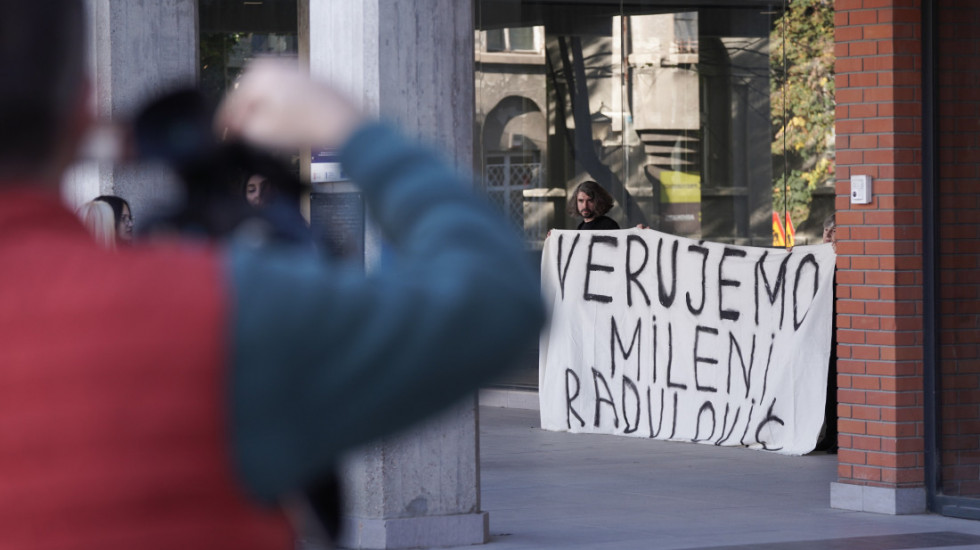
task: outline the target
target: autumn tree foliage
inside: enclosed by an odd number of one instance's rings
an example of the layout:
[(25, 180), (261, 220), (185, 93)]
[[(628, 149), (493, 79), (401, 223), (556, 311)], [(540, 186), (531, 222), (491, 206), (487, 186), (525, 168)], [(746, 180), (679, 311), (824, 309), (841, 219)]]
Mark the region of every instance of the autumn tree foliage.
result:
[(772, 151), (774, 180), (773, 189), (773, 208), (780, 211), (785, 206), (797, 225), (808, 218), (812, 193), (819, 186), (832, 185), (834, 176), (834, 125), (835, 109), (833, 0), (790, 0), (783, 14), (775, 20), (770, 37)]

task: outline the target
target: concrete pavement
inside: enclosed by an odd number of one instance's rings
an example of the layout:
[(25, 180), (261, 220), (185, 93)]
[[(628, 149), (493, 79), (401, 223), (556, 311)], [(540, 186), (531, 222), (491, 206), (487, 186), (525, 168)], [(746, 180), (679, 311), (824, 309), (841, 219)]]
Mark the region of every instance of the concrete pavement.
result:
[(836, 456), (824, 454), (792, 457), (744, 449), (599, 435), (554, 433), (540, 430), (537, 410), (487, 407), (480, 408), (482, 509), (489, 512), (492, 539), (486, 550), (517, 550), (551, 548), (588, 549), (756, 549), (763, 550), (980, 548), (980, 522), (932, 515), (892, 516), (830, 509), (829, 502), (830, 483), (836, 480)]

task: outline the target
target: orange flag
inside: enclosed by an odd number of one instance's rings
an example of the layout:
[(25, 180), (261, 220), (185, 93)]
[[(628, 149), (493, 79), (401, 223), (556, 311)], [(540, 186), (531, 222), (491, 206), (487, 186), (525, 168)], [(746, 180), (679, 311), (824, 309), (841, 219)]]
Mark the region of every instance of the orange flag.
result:
[(773, 211), (773, 246), (784, 247), (786, 246), (786, 235), (778, 213)]
[(791, 247), (795, 246), (795, 229), (790, 215), (787, 211), (786, 216), (785, 235), (786, 247)]

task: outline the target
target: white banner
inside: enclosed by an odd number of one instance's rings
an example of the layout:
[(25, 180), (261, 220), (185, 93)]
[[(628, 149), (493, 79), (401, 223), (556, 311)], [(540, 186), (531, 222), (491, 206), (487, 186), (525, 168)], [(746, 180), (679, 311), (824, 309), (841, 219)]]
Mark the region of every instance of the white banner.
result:
[(791, 250), (735, 246), (687, 239), (650, 230), (632, 229), (617, 231), (552, 231), (542, 254), (542, 287), (551, 308), (551, 322), (541, 340), (539, 371), (541, 424), (547, 430), (613, 434), (720, 445), (743, 446), (799, 456), (814, 449), (823, 422), (831, 338), (835, 255), (831, 245), (799, 246)]

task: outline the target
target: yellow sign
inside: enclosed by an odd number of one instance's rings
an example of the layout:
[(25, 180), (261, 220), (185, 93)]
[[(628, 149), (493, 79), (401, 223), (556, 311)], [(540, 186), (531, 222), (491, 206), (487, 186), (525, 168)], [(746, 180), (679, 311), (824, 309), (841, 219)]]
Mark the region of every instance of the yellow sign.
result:
[(663, 171), (660, 176), (661, 186), (661, 202), (668, 203), (701, 203), (700, 175), (696, 173), (690, 173), (675, 171)]

